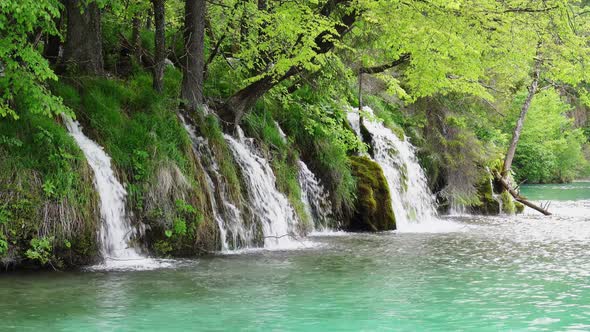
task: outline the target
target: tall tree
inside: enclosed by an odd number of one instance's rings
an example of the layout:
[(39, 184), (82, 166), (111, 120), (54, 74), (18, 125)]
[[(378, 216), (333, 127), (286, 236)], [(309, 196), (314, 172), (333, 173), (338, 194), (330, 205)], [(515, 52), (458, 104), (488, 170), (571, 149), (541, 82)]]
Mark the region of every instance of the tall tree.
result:
[(531, 84), (528, 88), (528, 93), (519, 115), (504, 161), (502, 171), (502, 177), (507, 178), (510, 172), (518, 143), (524, 126), (524, 122), (531, 105), (533, 99), (538, 90), (540, 77), (541, 63), (540, 54), (537, 53), (537, 59), (535, 59), (535, 63), (533, 71)]
[(206, 0), (185, 0), (185, 7), (184, 30), (184, 40), (185, 54), (181, 61), (182, 63), (183, 76), (181, 90), (181, 97), (183, 100), (185, 109), (192, 112), (204, 102), (203, 90), (204, 70), (205, 63), (204, 54), (205, 13), (206, 9)]
[(160, 93), (163, 91), (163, 81), (164, 75), (166, 54), (165, 35), (165, 0), (152, 0), (155, 20), (155, 51), (154, 58), (153, 81), (153, 86), (156, 91)]
[(101, 14), (100, 9), (96, 1), (70, 0), (64, 0), (66, 6), (67, 16), (67, 31), (66, 42), (64, 52), (64, 63), (66, 66), (73, 65), (80, 71), (91, 74), (102, 75), (104, 70), (104, 65), (102, 43)]

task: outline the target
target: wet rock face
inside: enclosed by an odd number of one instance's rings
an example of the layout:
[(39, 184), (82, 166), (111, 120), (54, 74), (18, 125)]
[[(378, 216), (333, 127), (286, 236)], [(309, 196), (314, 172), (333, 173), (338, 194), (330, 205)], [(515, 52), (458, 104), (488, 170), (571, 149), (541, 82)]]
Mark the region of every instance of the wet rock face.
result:
[(351, 164), (353, 173), (357, 180), (357, 199), (355, 209), (351, 214), (343, 223), (343, 228), (348, 231), (369, 231), (373, 232), (391, 230), (396, 229), (395, 218), (392, 208), (390, 192), (386, 179), (380, 166), (375, 162), (365, 157), (351, 157)]

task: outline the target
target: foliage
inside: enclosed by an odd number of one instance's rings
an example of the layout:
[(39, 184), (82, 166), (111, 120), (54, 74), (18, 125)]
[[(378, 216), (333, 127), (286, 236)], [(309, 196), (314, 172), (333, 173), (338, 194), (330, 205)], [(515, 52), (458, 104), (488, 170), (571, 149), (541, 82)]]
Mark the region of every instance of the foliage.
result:
[[(64, 127), (44, 115), (25, 112), (18, 121), (8, 118), (0, 121), (0, 131), (4, 137), (0, 144), (0, 213), (0, 239), (9, 263), (16, 263), (25, 258), (31, 240), (39, 236), (42, 229), (49, 230), (47, 236), (56, 238), (53, 248), (56, 252), (71, 250), (65, 264), (77, 264), (88, 260), (95, 251), (96, 245), (96, 233), (98, 219), (96, 212), (97, 199), (91, 176), (91, 172), (82, 153)], [(70, 248), (65, 248), (65, 240), (70, 242)]]
[(273, 108), (281, 126), (287, 134), (299, 148), (302, 158), (314, 173), (323, 180), (332, 195), (332, 200), (337, 210), (344, 211), (353, 207), (355, 198), (354, 194), (356, 183), (351, 172), (348, 154), (357, 150), (363, 150), (364, 147), (353, 132), (348, 129), (343, 102), (332, 99), (331, 90), (314, 89), (306, 85), (293, 94), (281, 96), (278, 100), (280, 104)]
[(54, 21), (60, 14), (60, 10), (62, 6), (58, 0), (5, 0), (0, 3), (0, 119), (9, 116), (17, 120), (25, 112), (41, 114), (48, 116), (66, 111), (62, 104), (60, 99), (49, 92), (44, 82), (51, 80), (57, 80), (56, 76), (49, 66), (48, 61), (44, 58), (39, 50), (39, 40), (42, 31), (48, 34), (58, 34)]
[[(255, 1), (223, 0), (207, 3), (205, 48), (206, 76), (203, 89), (214, 114), (218, 106), (243, 87), (253, 87), (258, 103), (243, 120), (248, 133), (260, 141), (276, 175), (278, 188), (285, 193), (300, 215), (304, 215), (297, 176), (300, 157), (327, 187), (338, 214), (347, 215), (354, 209), (360, 195), (372, 196), (366, 184), (358, 181), (359, 166), (349, 158), (367, 149), (346, 124), (347, 105), (359, 105), (358, 74), (363, 69), (385, 65), (385, 69), (363, 75), (363, 100), (398, 136), (409, 136), (428, 175), (430, 185), (440, 199), (494, 210), (486, 168), (499, 169), (535, 66), (539, 64), (541, 92), (535, 96), (517, 151), (513, 168), (516, 181), (542, 182), (569, 181), (590, 173), (589, 123), (573, 123), (567, 114), (571, 104), (590, 104), (587, 88), (589, 45), (588, 1), (569, 0), (521, 1), (472, 0)], [(60, 61), (53, 68), (42, 55), (51, 36), (67, 37), (68, 22), (62, 16), (66, 8), (57, 0), (4, 0), (0, 2), (0, 230), (0, 255), (15, 260), (28, 258), (44, 265), (65, 252), (80, 257), (92, 257), (96, 248), (97, 211), (91, 173), (81, 152), (54, 115), (64, 112), (82, 122), (86, 134), (104, 146), (128, 192), (128, 204), (137, 220), (149, 221), (149, 247), (161, 254), (178, 254), (196, 250), (195, 244), (205, 238), (215, 238), (214, 232), (200, 236), (210, 221), (203, 171), (195, 161), (191, 141), (176, 116), (181, 80), (180, 70), (167, 66), (164, 95), (153, 92), (149, 61), (154, 52), (154, 31), (149, 26), (151, 1), (94, 0), (101, 10), (102, 39), (106, 68), (105, 77), (58, 77)], [(206, 138), (233, 201), (242, 202), (241, 176), (223, 134), (224, 126), (213, 113), (191, 114), (200, 135)], [(187, 59), (183, 41), (184, 1), (166, 1), (166, 56), (178, 66)], [(128, 47), (135, 33), (139, 36), (143, 54), (139, 61)], [(156, 191), (161, 182), (171, 184), (166, 193)], [(270, 87), (254, 85), (265, 78)], [(286, 133), (286, 139), (279, 133), (275, 120)], [(156, 207), (156, 198), (166, 202)], [(387, 65), (402, 59), (395, 67)]]
[[(586, 140), (581, 129), (575, 129), (571, 120), (566, 114), (570, 108), (554, 90), (546, 90), (536, 96), (527, 117), (515, 157), (514, 164), (515, 179), (519, 182), (545, 183), (556, 182), (569, 182), (581, 175), (588, 163), (584, 157), (582, 148)], [(512, 118), (518, 113), (518, 106), (524, 98), (522, 94), (515, 102)]]
[(26, 255), (29, 259), (38, 261), (41, 265), (45, 265), (49, 263), (52, 259), (52, 243), (55, 239), (52, 237), (48, 238), (45, 237), (41, 238), (35, 238), (30, 241), (31, 248), (26, 251)]
[(165, 78), (164, 95), (159, 95), (152, 89), (151, 76), (143, 71), (137, 72), (127, 80), (119, 80), (99, 78), (87, 78), (80, 80), (72, 80), (67, 84), (56, 85), (56, 90), (76, 112), (85, 129), (85, 133), (100, 144), (111, 157), (121, 179), (126, 185), (128, 195), (127, 204), (134, 213), (133, 221), (147, 223), (146, 240), (151, 249), (161, 254), (177, 255), (195, 251), (207, 238), (203, 240), (199, 232), (208, 231), (211, 219), (205, 219), (207, 204), (203, 186), (206, 182), (195, 163), (190, 139), (174, 111), (178, 104), (180, 77), (178, 70), (168, 68)]

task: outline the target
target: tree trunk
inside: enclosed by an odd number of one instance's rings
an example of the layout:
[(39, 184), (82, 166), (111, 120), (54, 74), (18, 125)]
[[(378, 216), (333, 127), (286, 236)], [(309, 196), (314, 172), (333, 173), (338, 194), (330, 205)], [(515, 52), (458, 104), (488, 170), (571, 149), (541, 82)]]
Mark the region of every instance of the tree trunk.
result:
[(163, 83), (165, 64), (166, 53), (165, 38), (165, 9), (164, 4), (165, 0), (152, 0), (154, 9), (155, 33), (155, 63), (153, 71), (153, 86), (156, 91), (160, 93), (163, 91)]
[(58, 64), (61, 42), (59, 35), (47, 35), (46, 37), (44, 50), (43, 51), (43, 55), (48, 61), (52, 65)]
[(278, 83), (298, 72), (295, 68), (291, 68), (283, 77), (276, 79), (270, 76), (267, 76), (255, 82), (240, 90), (230, 97), (221, 107), (217, 113), (225, 125), (239, 124), (246, 111), (254, 106), (257, 100)]
[(520, 136), (523, 128), (525, 119), (535, 94), (537, 94), (540, 75), (541, 65), (542, 60), (540, 58), (539, 47), (538, 45), (532, 80), (527, 96), (523, 105), (516, 125), (513, 134), (504, 162), (501, 175), (495, 172), (495, 178), (501, 183), (502, 187), (512, 195), (515, 200), (546, 215), (551, 215), (551, 213), (545, 208), (536, 205), (520, 195), (517, 191), (513, 189), (509, 180), (509, 174), (515, 154)]
[(132, 23), (132, 31), (131, 42), (133, 46), (133, 51), (134, 57), (138, 64), (141, 63), (141, 52), (142, 54), (141, 45), (141, 38), (140, 34), (141, 22), (140, 16), (137, 14), (133, 16)]
[(513, 196), (515, 200), (547, 216), (552, 214), (545, 208), (537, 205), (529, 201), (524, 197), (520, 196), (520, 194), (515, 190), (514, 190), (505, 178), (496, 172), (495, 172), (494, 176), (500, 183), (504, 188), (507, 191)]
[(359, 108), (359, 113), (362, 112), (363, 102), (362, 93), (363, 85), (362, 87), (363, 81), (363, 72), (361, 71), (359, 71), (358, 80), (358, 95), (359, 105), (358, 110)]
[[(58, 64), (60, 55), (61, 41), (59, 34), (46, 34), (45, 42), (43, 51), (43, 55), (48, 61), (52, 66)], [(59, 33), (61, 31), (64, 23), (64, 15), (65, 13), (63, 9), (60, 9), (60, 16), (54, 19), (55, 25)]]
[(99, 75), (103, 74), (104, 66), (101, 37), (101, 19), (100, 10), (98, 6), (94, 1), (85, 6), (83, 5), (84, 1), (80, 0), (65, 0), (68, 21), (66, 41), (64, 53), (64, 65), (73, 65), (79, 70), (85, 73)]
[(526, 99), (521, 109), (520, 115), (514, 130), (513, 134), (504, 162), (502, 172), (502, 177), (506, 179), (511, 169), (512, 163), (523, 127), (525, 119), (531, 104), (534, 96), (537, 92), (540, 73), (541, 60), (537, 58), (534, 69), (533, 75), (533, 79), (529, 87), (529, 91)]
[(183, 77), (181, 91), (181, 97), (183, 100), (185, 109), (190, 112), (195, 111), (198, 106), (202, 105), (203, 101), (203, 82), (204, 60), (204, 44), (205, 16), (206, 4), (205, 0), (185, 0), (185, 26), (184, 37), (186, 54), (182, 60)]

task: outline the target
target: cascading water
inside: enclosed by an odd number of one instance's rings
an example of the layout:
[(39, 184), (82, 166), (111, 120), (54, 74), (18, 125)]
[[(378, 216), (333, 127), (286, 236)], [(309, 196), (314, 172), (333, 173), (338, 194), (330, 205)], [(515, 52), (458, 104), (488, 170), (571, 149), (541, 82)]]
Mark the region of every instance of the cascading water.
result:
[(298, 247), (302, 244), (295, 239), (297, 233), (298, 219), (286, 196), (279, 192), (276, 188), (276, 179), (268, 161), (260, 156), (254, 145), (253, 139), (245, 138), (242, 129), (237, 127), (237, 139), (229, 135), (224, 135), (241, 170), (246, 188), (251, 209), (257, 220), (257, 224), (261, 227), (260, 231), (264, 239), (264, 247), (268, 249), (284, 249)]
[(450, 207), (448, 213), (449, 216), (463, 216), (468, 215), (467, 207), (463, 204), (458, 203), (453, 200), (451, 200)]
[[(314, 230), (321, 232), (329, 231), (329, 218), (332, 214), (332, 209), (331, 202), (327, 193), (316, 177), (302, 160), (298, 160), (298, 181), (301, 188), (301, 199), (305, 208), (306, 214), (311, 218)], [(286, 143), (288, 140), (286, 135), (280, 126), (278, 122), (275, 121), (275, 125), (279, 133), (282, 140)]]
[(332, 207), (328, 195), (319, 181), (302, 160), (298, 162), (299, 169), (298, 178), (302, 193), (301, 197), (305, 207), (307, 214), (311, 217), (314, 222), (314, 228), (319, 231), (325, 231), (329, 229), (330, 216), (332, 213)]
[[(401, 139), (381, 122), (376, 120), (372, 110), (364, 105), (363, 110), (364, 117), (362, 124), (372, 136), (373, 158), (381, 167), (388, 183), (392, 198), (392, 206), (396, 219), (397, 231), (408, 232), (432, 232), (449, 230), (450, 223), (437, 219), (436, 214), (434, 197), (429, 191), (425, 175), (415, 156), (415, 149), (407, 138)], [(358, 110), (348, 112), (348, 119), (353, 129), (361, 139), (361, 122)]]
[(111, 159), (97, 143), (85, 136), (79, 123), (63, 115), (64, 122), (68, 130), (81, 149), (94, 173), (94, 183), (100, 199), (100, 212), (102, 221), (100, 231), (101, 254), (105, 262), (98, 268), (152, 268), (157, 267), (154, 260), (148, 259), (141, 254), (139, 250), (130, 244), (131, 239), (135, 235), (135, 231), (126, 217), (125, 205), (127, 193), (116, 177), (111, 167)]
[(253, 231), (251, 227), (247, 227), (240, 211), (231, 201), (229, 197), (229, 192), (222, 178), (219, 167), (206, 139), (196, 135), (195, 128), (186, 121), (182, 115), (179, 116), (192, 141), (193, 148), (199, 162), (204, 170), (208, 188), (208, 195), (215, 220), (219, 228), (222, 252), (229, 252), (236, 249), (253, 246)]

